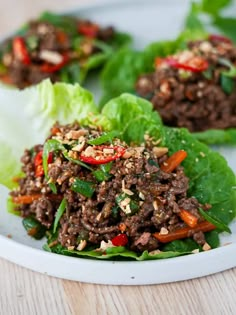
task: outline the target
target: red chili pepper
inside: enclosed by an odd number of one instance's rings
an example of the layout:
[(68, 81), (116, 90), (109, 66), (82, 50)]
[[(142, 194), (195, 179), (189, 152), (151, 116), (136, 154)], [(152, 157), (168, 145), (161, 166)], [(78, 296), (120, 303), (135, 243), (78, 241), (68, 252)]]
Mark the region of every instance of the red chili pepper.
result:
[(15, 37), (12, 44), (13, 46), (13, 52), (16, 58), (22, 62), (23, 64), (28, 65), (31, 63), (30, 56), (27, 49), (24, 39), (21, 37)]
[(40, 69), (42, 72), (49, 73), (53, 73), (59, 70), (67, 63), (68, 63), (69, 59), (68, 55), (63, 55), (63, 59), (60, 63), (56, 64), (53, 64), (45, 63), (42, 65), (41, 65)]
[[(109, 146), (102, 145), (100, 146), (96, 146), (92, 147), (95, 152), (97, 151), (97, 155), (95, 157), (91, 156), (87, 156), (83, 154), (83, 151), (80, 156), (80, 160), (86, 163), (91, 164), (97, 165), (100, 164), (105, 164), (115, 160), (123, 156), (126, 150), (124, 147), (118, 146), (111, 147)], [(114, 151), (114, 155), (107, 155), (102, 152), (105, 149), (113, 149)]]
[[(43, 161), (42, 154), (43, 156), (43, 151), (39, 151), (36, 155), (34, 159), (35, 172), (35, 176), (38, 177), (40, 177), (44, 175), (43, 164), (42, 166)], [(53, 154), (51, 151), (48, 156), (47, 163), (48, 161), (48, 165), (49, 164), (53, 162)]]
[(114, 246), (125, 246), (128, 242), (128, 238), (126, 234), (122, 233), (123, 234), (119, 234), (112, 239), (111, 241)]
[(83, 35), (90, 38), (95, 38), (97, 35), (99, 30), (99, 26), (96, 24), (95, 24), (88, 22), (78, 23), (78, 32)]
[(42, 157), (43, 151), (39, 151), (36, 155), (34, 159), (34, 165), (37, 166), (41, 164), (42, 164)]
[(209, 65), (207, 61), (203, 57), (199, 56), (195, 56), (191, 58), (184, 63), (180, 62), (174, 57), (171, 56), (166, 58), (165, 57), (164, 61), (173, 68), (182, 69), (194, 72), (200, 72), (205, 71), (208, 67)]
[(216, 34), (211, 34), (208, 36), (208, 40), (211, 41), (215, 41), (227, 43), (232, 44), (232, 43), (231, 39), (228, 38), (224, 36)]
[(41, 165), (36, 166), (35, 171), (35, 177), (40, 177), (44, 175), (43, 165), (39, 164)]

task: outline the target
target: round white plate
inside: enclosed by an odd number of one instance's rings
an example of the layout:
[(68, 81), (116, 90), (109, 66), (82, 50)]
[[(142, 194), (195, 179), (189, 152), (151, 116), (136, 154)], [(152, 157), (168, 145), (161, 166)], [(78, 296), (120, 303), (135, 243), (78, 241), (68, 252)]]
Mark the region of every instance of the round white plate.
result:
[[(224, 233), (221, 236), (221, 247), (210, 251), (191, 255), (168, 259), (151, 261), (138, 262), (134, 261), (130, 262), (105, 261), (68, 257), (49, 253), (42, 250), (43, 241), (36, 241), (28, 237), (21, 223), (21, 219), (7, 213), (6, 206), (8, 191), (5, 187), (0, 186), (0, 199), (1, 203), (0, 220), (0, 256), (15, 263), (33, 270), (53, 276), (78, 281), (103, 284), (130, 285), (153, 284), (177, 281), (195, 278), (219, 272), (236, 266), (236, 222), (231, 224), (232, 235)], [(178, 34), (189, 6), (189, 0), (180, 0), (176, 1), (168, 0), (122, 1), (101, 1), (95, 6), (83, 7), (72, 12), (75, 14), (79, 14), (105, 25), (113, 25), (122, 31), (127, 31), (134, 35), (136, 48), (142, 48), (152, 41), (174, 38)], [(236, 173), (236, 149), (223, 147), (215, 148), (224, 155)], [(94, 82), (90, 84), (91, 90), (99, 94), (98, 84)]]

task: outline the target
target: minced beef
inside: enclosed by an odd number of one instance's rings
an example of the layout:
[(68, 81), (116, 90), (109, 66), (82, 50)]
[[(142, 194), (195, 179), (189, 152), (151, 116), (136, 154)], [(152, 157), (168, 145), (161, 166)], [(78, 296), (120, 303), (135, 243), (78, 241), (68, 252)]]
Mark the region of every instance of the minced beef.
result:
[(225, 41), (213, 36), (208, 40), (190, 42), (188, 49), (170, 57), (177, 59), (186, 65), (192, 57), (200, 57), (208, 63), (208, 67), (203, 71), (195, 71), (185, 70), (174, 66), (160, 58), (156, 60), (156, 68), (154, 73), (140, 75), (135, 86), (137, 94), (148, 99), (153, 103), (154, 107), (160, 114), (165, 124), (169, 126), (185, 127), (194, 132), (203, 131), (209, 129), (223, 129), (236, 127), (236, 74), (226, 75), (230, 68), (235, 67), (236, 61), (236, 47), (229, 41)]
[[(17, 208), (23, 217), (32, 216), (48, 229), (52, 229), (57, 211), (62, 199), (66, 200), (66, 208), (60, 219), (56, 242), (70, 249), (81, 250), (90, 245), (95, 245), (99, 248), (102, 242), (109, 242), (122, 233), (126, 235), (128, 239), (127, 247), (137, 252), (141, 252), (145, 250), (152, 251), (160, 248), (161, 244), (152, 233), (164, 231), (168, 233), (187, 227), (186, 223), (182, 220), (180, 214), (183, 208), (197, 218), (198, 222), (204, 221), (198, 211), (199, 207), (207, 210), (210, 205), (202, 205), (193, 197), (188, 197), (189, 180), (185, 174), (182, 166), (177, 166), (172, 172), (165, 172), (162, 167), (168, 158), (168, 149), (154, 146), (149, 138), (146, 145), (129, 147), (126, 143), (116, 138), (97, 145), (91, 143), (105, 134), (97, 129), (82, 128), (79, 124), (75, 123), (66, 126), (54, 125), (47, 141), (53, 140), (60, 144), (60, 149), (56, 146), (48, 161), (48, 173), (46, 177), (42, 168), (42, 146), (38, 145), (30, 150), (26, 150), (21, 160), (23, 164), (22, 169), (25, 174), (23, 178), (19, 179), (19, 188), (10, 193), (14, 202), (18, 203)], [(194, 232), (191, 235), (197, 243), (203, 245), (205, 241), (204, 233)], [(16, 199), (25, 196), (35, 196), (32, 201), (26, 204)], [(84, 188), (75, 189), (74, 185), (77, 179)], [(56, 194), (52, 193), (50, 184), (54, 184), (56, 188)], [(103, 160), (103, 164), (91, 163), (95, 161)], [(117, 158), (113, 158), (118, 152), (122, 152)]]

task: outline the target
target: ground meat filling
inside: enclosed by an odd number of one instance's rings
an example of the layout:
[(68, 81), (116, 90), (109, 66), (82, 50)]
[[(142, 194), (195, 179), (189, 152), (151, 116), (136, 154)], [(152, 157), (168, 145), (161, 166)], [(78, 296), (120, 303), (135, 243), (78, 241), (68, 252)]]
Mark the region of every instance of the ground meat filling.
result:
[(136, 91), (139, 95), (148, 99), (153, 103), (154, 107), (160, 114), (165, 124), (170, 126), (185, 127), (193, 132), (202, 131), (209, 129), (223, 129), (236, 127), (236, 87), (235, 89), (236, 74), (229, 76), (224, 74), (236, 65), (236, 47), (230, 42), (220, 41), (214, 38), (210, 40), (191, 42), (189, 44), (189, 49), (178, 54), (178, 58), (185, 64), (189, 56), (199, 56), (207, 62), (208, 66), (204, 71), (195, 71), (185, 70), (166, 63), (162, 63), (157, 60), (156, 69), (154, 73), (141, 75), (136, 82)]
[[(198, 222), (204, 221), (199, 212), (199, 208), (208, 209), (210, 205), (201, 205), (196, 198), (187, 196), (189, 181), (182, 166), (177, 166), (172, 172), (165, 172), (160, 167), (168, 160), (168, 149), (154, 146), (150, 138), (146, 144), (139, 147), (130, 147), (122, 141), (116, 138), (98, 146), (89, 144), (105, 134), (96, 129), (83, 128), (76, 123), (64, 126), (57, 124), (51, 129), (51, 134), (47, 140), (57, 140), (67, 148), (69, 159), (58, 149), (53, 152), (53, 157), (48, 158), (48, 171), (47, 178), (38, 167), (43, 147), (39, 145), (30, 150), (26, 150), (21, 160), (23, 164), (22, 169), (25, 174), (23, 178), (19, 179), (19, 188), (10, 193), (12, 197), (39, 195), (31, 204), (19, 204), (17, 208), (23, 217), (33, 216), (48, 229), (53, 227), (56, 213), (62, 199), (66, 199), (66, 208), (59, 221), (57, 242), (70, 249), (82, 250), (89, 245), (99, 245), (103, 242), (109, 243), (118, 235), (124, 233), (128, 240), (127, 247), (139, 253), (145, 250), (152, 251), (160, 248), (161, 244), (152, 234), (156, 232), (170, 233), (187, 226), (181, 218), (180, 213), (183, 208), (197, 218)], [(206, 244), (204, 233), (194, 232), (190, 235), (200, 245)], [(108, 154), (105, 158), (111, 160), (105, 164), (96, 163), (105, 157), (92, 156), (94, 152), (102, 154), (101, 149)], [(74, 189), (74, 183), (78, 180), (87, 187), (87, 191)], [(117, 146), (125, 149), (119, 157), (112, 159)], [(56, 187), (57, 193), (53, 194), (48, 183), (53, 183)], [(101, 179), (98, 175), (104, 167), (108, 167)], [(75, 162), (81, 161), (82, 157), (86, 167)]]
[[(77, 62), (82, 67), (88, 58), (101, 50), (95, 44), (94, 40), (98, 40), (107, 43), (113, 39), (115, 32), (112, 27), (103, 28), (89, 21), (83, 20), (76, 20), (71, 17), (71, 21), (78, 24), (78, 34), (73, 36), (67, 33), (59, 27), (54, 26), (52, 23), (37, 20), (29, 22), (28, 28), (26, 32), (23, 36), (18, 36), (6, 40), (1, 46), (0, 63), (5, 70), (1, 73), (0, 78), (3, 82), (11, 84), (21, 88), (38, 83), (47, 78), (50, 78), (52, 82), (61, 81), (61, 75), (60, 71), (63, 67), (68, 65), (73, 62)], [(75, 45), (76, 40), (81, 43)]]

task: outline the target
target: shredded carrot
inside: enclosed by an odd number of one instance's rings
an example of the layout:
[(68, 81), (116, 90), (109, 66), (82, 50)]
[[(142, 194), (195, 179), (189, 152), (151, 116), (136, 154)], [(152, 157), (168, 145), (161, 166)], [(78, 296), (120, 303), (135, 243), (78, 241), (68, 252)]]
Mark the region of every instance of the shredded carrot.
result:
[(198, 231), (207, 232), (213, 230), (216, 228), (213, 224), (207, 221), (204, 221), (200, 223), (193, 228), (189, 227), (183, 228), (167, 234), (154, 233), (153, 236), (162, 243), (168, 243), (172, 241), (189, 237), (189, 233), (192, 232), (190, 233), (200, 232)]
[(119, 229), (122, 233), (123, 232), (126, 230), (126, 225), (124, 223), (120, 223), (119, 225)]
[(18, 176), (16, 176), (12, 178), (12, 180), (14, 183), (18, 183), (19, 181), (22, 177)]
[(60, 129), (57, 127), (52, 127), (51, 130), (50, 130), (52, 135), (57, 135), (58, 132), (60, 132)]
[(18, 204), (30, 204), (35, 200), (36, 200), (43, 196), (40, 194), (36, 194), (32, 195), (28, 195), (18, 196), (14, 196), (12, 199), (13, 203)]
[[(12, 199), (13, 203), (18, 204), (30, 204), (35, 200), (37, 200), (43, 196), (42, 194), (33, 194), (35, 195), (31, 195), (13, 196)], [(44, 196), (52, 200), (57, 200), (59, 201), (63, 198), (59, 195), (58, 195), (53, 194)]]
[(169, 157), (161, 166), (161, 170), (167, 173), (169, 173), (173, 171), (187, 156), (187, 152), (183, 150), (179, 150)]
[(161, 66), (159, 65), (162, 65), (164, 61), (163, 58), (157, 57), (155, 60), (155, 65), (157, 68)]
[(57, 33), (57, 39), (60, 44), (62, 44), (66, 43), (67, 39), (67, 36), (65, 32), (61, 31)]
[(6, 75), (3, 75), (0, 77), (2, 82), (4, 82), (4, 83), (12, 85), (13, 83), (11, 78), (8, 74), (4, 74)]
[(36, 227), (32, 227), (32, 228), (28, 230), (27, 234), (31, 236), (34, 236), (38, 231)]
[(182, 209), (180, 211), (180, 217), (189, 227), (193, 228), (197, 225), (198, 221), (198, 218), (190, 212), (186, 210)]

